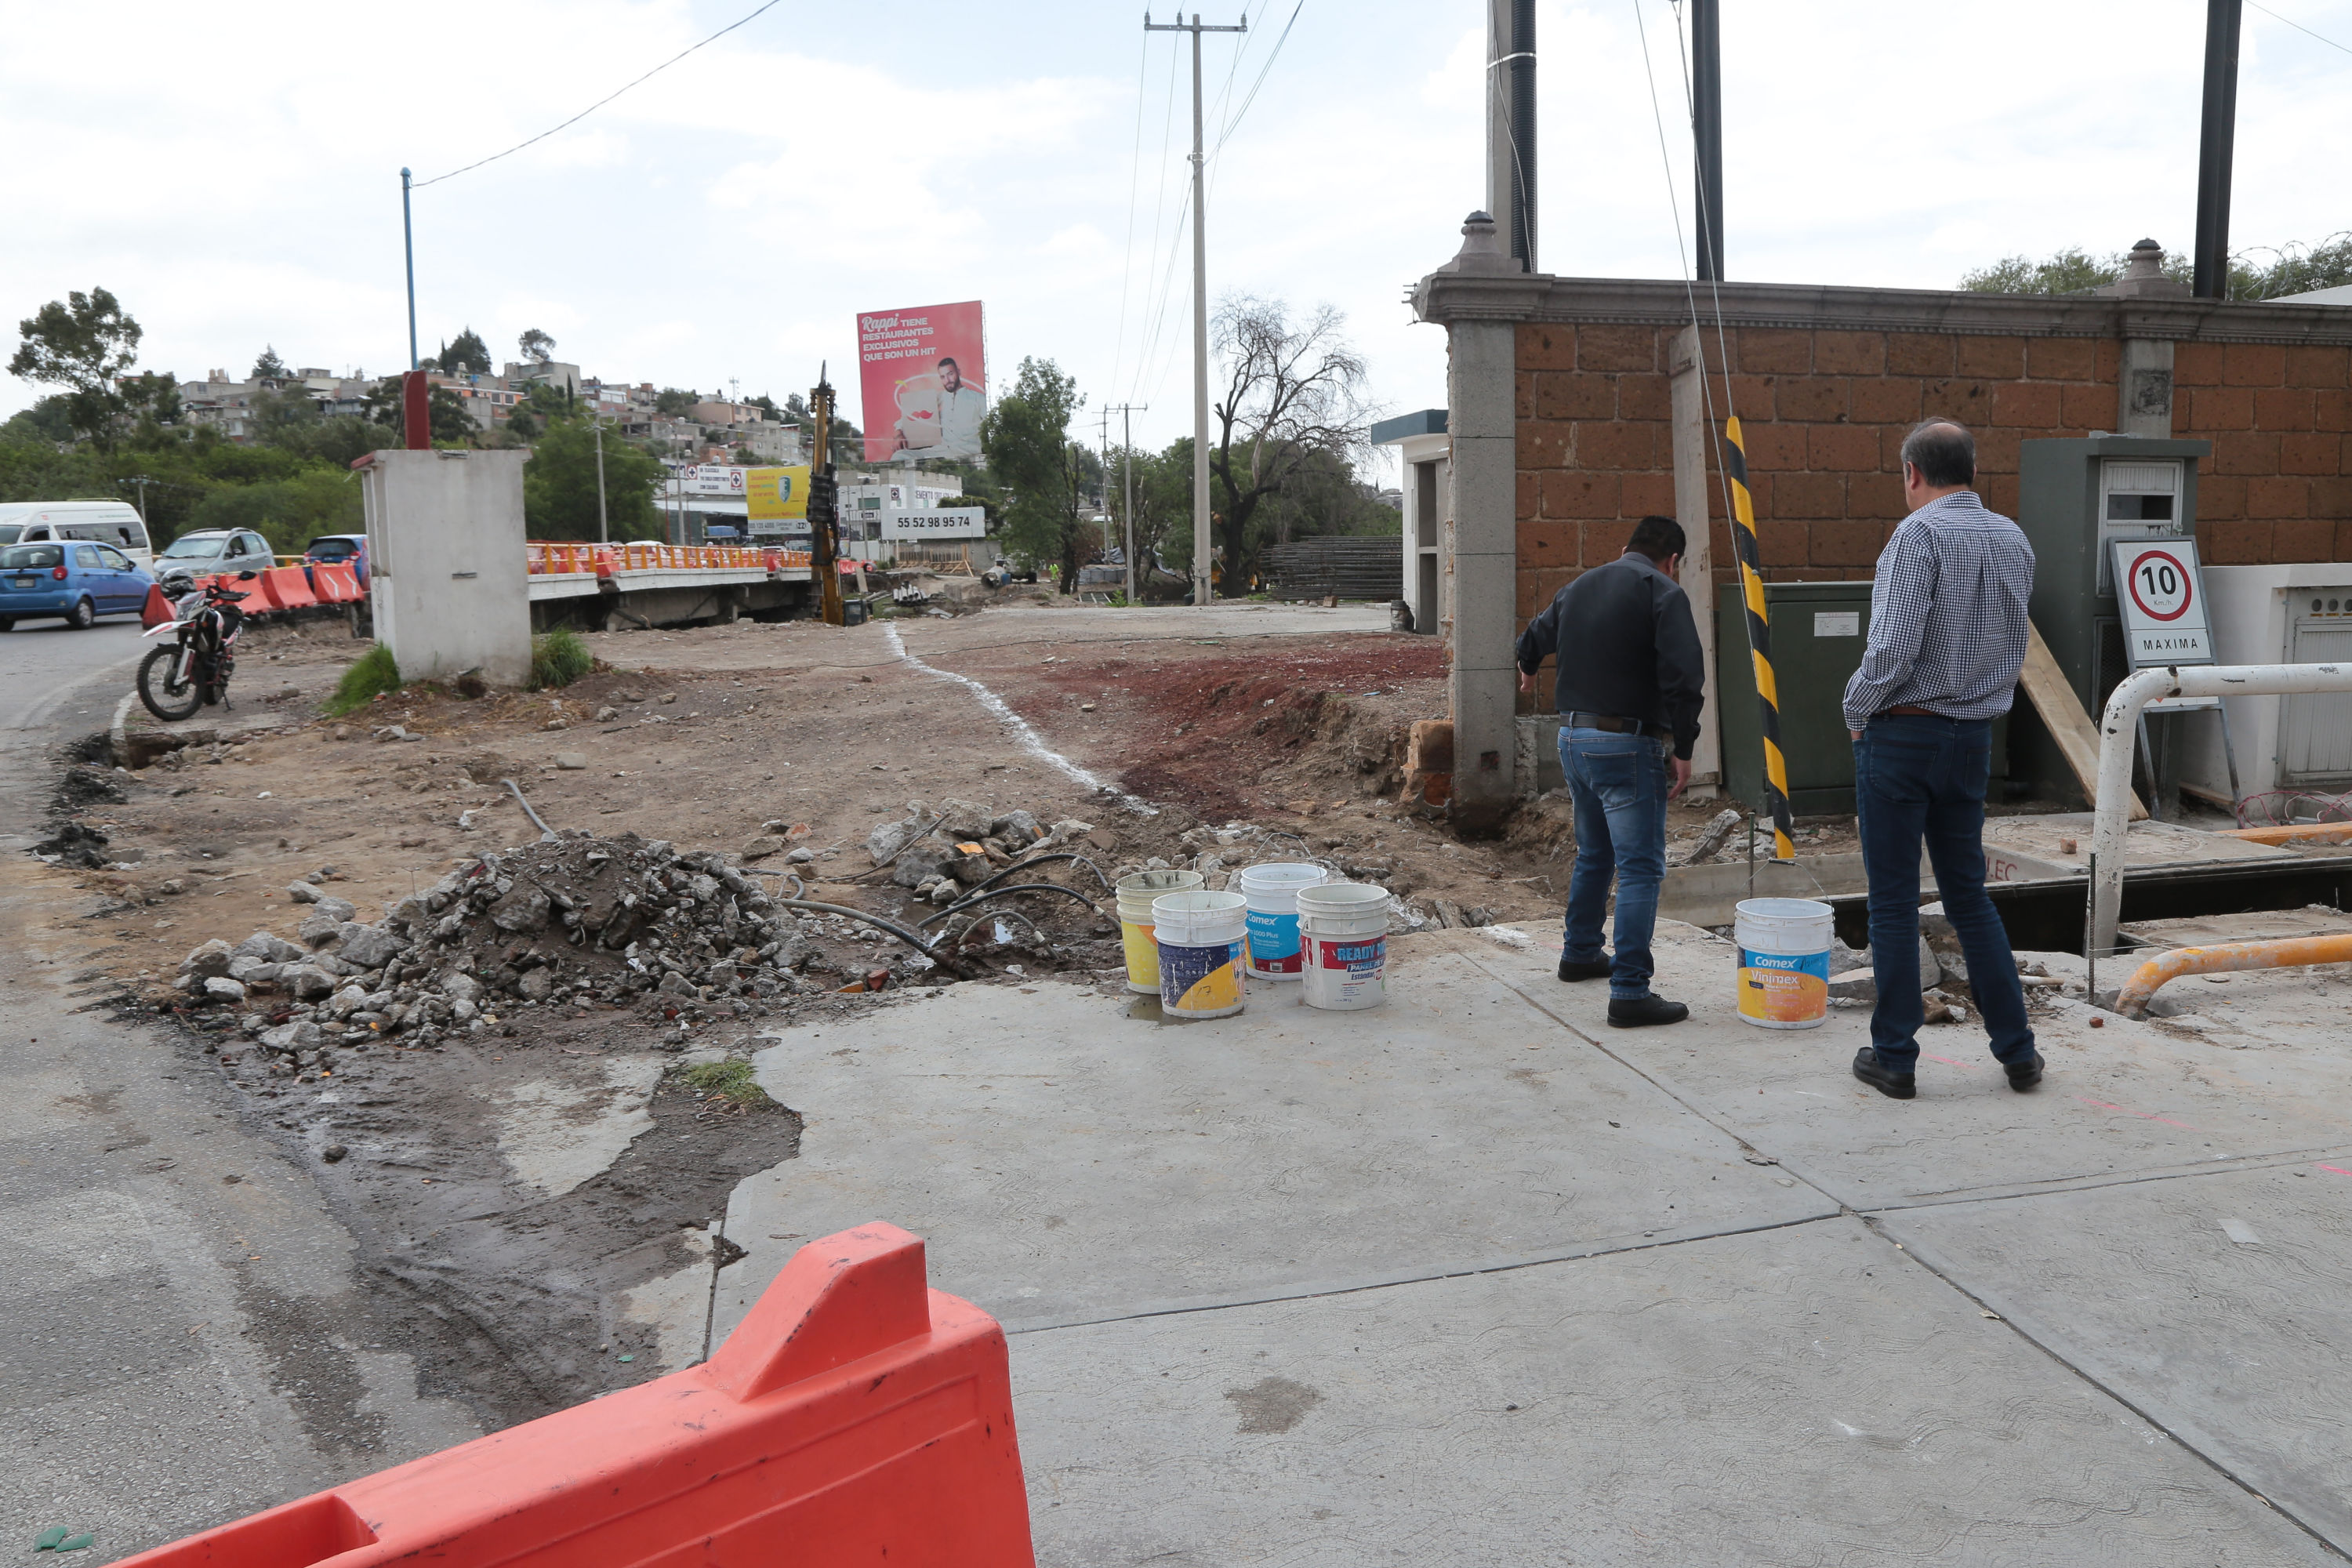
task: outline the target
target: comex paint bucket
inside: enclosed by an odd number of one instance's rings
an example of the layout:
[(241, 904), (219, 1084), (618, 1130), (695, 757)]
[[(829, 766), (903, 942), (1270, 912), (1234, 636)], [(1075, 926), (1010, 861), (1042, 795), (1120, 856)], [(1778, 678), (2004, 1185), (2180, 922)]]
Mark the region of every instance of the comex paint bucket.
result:
[(1179, 869), (1158, 869), (1139, 872), (1120, 879), (1115, 888), (1129, 991), (1155, 995), (1160, 990), (1160, 973), (1151, 908), (1154, 900), (1166, 893), (1199, 889), (1205, 884), (1200, 872)]
[(1739, 953), (1738, 1012), (1746, 1022), (1769, 1028), (1809, 1028), (1820, 1026), (1826, 1017), (1830, 949), (1833, 938), (1832, 907), (1811, 900), (1758, 899), (1737, 904), (1734, 936)]
[(1243, 894), (1193, 889), (1160, 895), (1152, 903), (1162, 1011), (1165, 1016), (1179, 1019), (1208, 1019), (1236, 1014), (1243, 1009), (1246, 949), (1246, 910)]
[(1302, 1000), (1310, 1006), (1327, 1010), (1355, 1010), (1377, 1005), (1386, 1000), (1384, 967), (1389, 895), (1384, 888), (1367, 884), (1328, 883), (1296, 892), (1302, 951)]
[(1248, 968), (1253, 977), (1282, 981), (1299, 979), (1302, 964), (1296, 893), (1301, 889), (1324, 884), (1330, 875), (1320, 866), (1302, 863), (1276, 863), (1250, 867), (1240, 871), (1230, 885), (1246, 899), (1249, 943)]

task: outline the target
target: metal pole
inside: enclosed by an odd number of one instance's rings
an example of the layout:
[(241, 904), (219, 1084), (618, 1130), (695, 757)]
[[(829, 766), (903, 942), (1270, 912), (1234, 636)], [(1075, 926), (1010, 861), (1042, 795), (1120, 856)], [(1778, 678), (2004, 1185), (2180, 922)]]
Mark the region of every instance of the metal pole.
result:
[(601, 421), (592, 418), (596, 438), (596, 458), (599, 507), (600, 542), (609, 543), (609, 533)]
[(404, 166), (401, 171), (407, 307), (412, 373), (420, 367), (415, 293), (415, 279), (411, 207), (411, 170)]
[(1137, 603), (1136, 562), (1136, 542), (1134, 524), (1134, 492), (1132, 465), (1131, 416), (1127, 405), (1122, 405), (1124, 487), (1125, 494), (1125, 545), (1123, 555), (1125, 569), (1125, 596), (1129, 606)]
[(1513, 0), (1510, 46), (1510, 120), (1515, 150), (1511, 209), (1511, 251), (1527, 273), (1537, 270), (1536, 127), (1535, 58), (1536, 40), (1535, 0)]
[(2228, 240), (2233, 156), (2235, 102), (2242, 0), (2208, 0), (2194, 263), (2194, 295), (2215, 300), (2226, 297), (2229, 284)]
[(1693, 0), (1691, 16), (1693, 100), (1696, 204), (1697, 273), (1698, 280), (1722, 280), (1724, 263), (1722, 171), (1722, 123), (1719, 0)]
[(1195, 12), (1192, 26), (1193, 214), (1193, 294), (1195, 382), (1194, 397), (1193, 574), (1195, 605), (1205, 606), (1211, 602), (1211, 527), (1208, 445), (1208, 394), (1207, 311), (1205, 295), (1205, 231), (1200, 17)]

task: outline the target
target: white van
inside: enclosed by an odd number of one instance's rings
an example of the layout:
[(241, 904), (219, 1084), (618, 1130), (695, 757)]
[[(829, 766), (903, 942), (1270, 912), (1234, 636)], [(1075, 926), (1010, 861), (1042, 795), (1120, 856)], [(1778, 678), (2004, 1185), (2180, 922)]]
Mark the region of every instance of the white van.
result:
[(110, 545), (128, 554), (142, 570), (153, 573), (153, 559), (150, 540), (139, 513), (130, 503), (117, 500), (79, 500), (0, 503), (0, 545), (67, 540), (89, 541)]

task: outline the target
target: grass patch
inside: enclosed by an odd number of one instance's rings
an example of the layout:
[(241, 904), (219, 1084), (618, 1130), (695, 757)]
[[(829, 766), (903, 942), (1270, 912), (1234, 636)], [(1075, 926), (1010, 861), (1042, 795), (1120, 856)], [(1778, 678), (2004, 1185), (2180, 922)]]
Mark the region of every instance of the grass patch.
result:
[(755, 1080), (751, 1063), (745, 1058), (732, 1058), (719, 1061), (698, 1063), (684, 1068), (678, 1076), (687, 1086), (704, 1094), (722, 1099), (742, 1110), (767, 1109), (776, 1103)]
[(399, 690), (404, 683), (390, 648), (380, 644), (366, 652), (344, 671), (333, 694), (325, 701), (324, 711), (331, 716), (342, 717), (370, 703), (376, 696)]
[(575, 633), (564, 627), (533, 637), (530, 685), (533, 690), (567, 686), (593, 669), (595, 662), (593, 655)]

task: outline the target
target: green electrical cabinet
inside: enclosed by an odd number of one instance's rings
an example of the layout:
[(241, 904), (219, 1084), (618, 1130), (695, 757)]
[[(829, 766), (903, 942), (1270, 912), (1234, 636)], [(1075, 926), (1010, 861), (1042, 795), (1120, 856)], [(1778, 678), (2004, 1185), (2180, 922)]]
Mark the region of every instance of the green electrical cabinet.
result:
[[(1871, 582), (1834, 581), (1765, 584), (1782, 745), (1791, 810), (1797, 816), (1850, 813), (1856, 809), (1852, 747), (1842, 710), (1844, 689), (1862, 661), (1869, 628)], [(1741, 592), (1735, 584), (1719, 587), (1717, 617), (1719, 728), (1726, 788), (1752, 810), (1765, 810), (1760, 716)], [(1993, 777), (2006, 776), (2006, 719), (1996, 721), (1991, 741)]]

